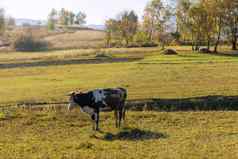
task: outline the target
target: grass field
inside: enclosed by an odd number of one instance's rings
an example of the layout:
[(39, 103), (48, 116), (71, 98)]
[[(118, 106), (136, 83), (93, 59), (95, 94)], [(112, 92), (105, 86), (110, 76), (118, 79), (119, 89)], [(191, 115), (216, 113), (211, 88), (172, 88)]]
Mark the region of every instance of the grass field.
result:
[[(18, 36), (24, 33), (31, 32), (35, 38), (44, 40), (49, 43), (49, 47), (48, 45), (49, 50), (56, 50), (75, 49), (81, 49), (100, 48), (105, 47), (105, 33), (106, 32), (102, 31), (87, 29), (76, 30), (68, 29), (64, 29), (56, 31), (48, 31), (47, 28), (43, 27), (31, 27), (27, 28), (17, 27), (15, 28), (7, 31), (6, 34), (10, 43), (11, 42)], [(4, 48), (0, 47), (0, 51), (3, 52), (4, 50), (8, 50), (12, 51), (14, 49), (8, 48), (10, 47)]]
[(198, 54), (187, 51), (180, 51), (179, 55), (171, 56), (160, 55), (159, 50), (151, 49), (141, 49), (144, 51), (138, 51), (139, 49), (133, 49), (125, 51), (118, 49), (112, 49), (110, 50), (101, 50), (109, 57), (99, 58), (95, 56), (97, 50), (77, 50), (46, 53), (38, 53), (34, 54), (26, 53), (16, 53), (2, 54), (0, 61), (0, 95), (0, 101), (1, 105), (28, 103), (52, 103), (57, 102), (59, 103), (68, 101), (65, 95), (68, 92), (79, 88), (84, 90), (102, 87), (115, 87), (119, 86), (128, 88), (129, 94), (129, 99), (174, 98), (196, 97), (213, 95), (230, 96), (236, 96), (238, 84), (238, 57), (234, 56)]
[(49, 36), (45, 38), (51, 45), (50, 49), (51, 48), (56, 49), (65, 49), (90, 48), (98, 48), (105, 47), (105, 40), (104, 42), (105, 36), (105, 32), (101, 31), (85, 30), (81, 30), (79, 31), (70, 33), (66, 33), (50, 36)]
[(110, 159), (131, 159), (158, 158), (179, 159), (190, 158), (229, 159), (234, 159), (238, 158), (238, 130), (237, 126), (238, 122), (238, 116), (237, 112), (178, 112), (174, 113), (158, 112), (129, 112), (127, 116), (127, 122), (121, 130), (115, 129), (112, 113), (102, 113), (101, 132), (93, 132), (91, 129), (91, 124), (87, 117), (76, 110), (70, 114), (64, 110), (54, 110), (46, 109), (41, 111), (13, 110), (1, 114), (0, 127), (0, 158), (8, 159), (13, 158), (39, 158), (43, 159), (50, 158), (54, 159), (65, 158), (71, 159), (75, 158)]
[[(122, 129), (115, 129), (113, 113), (102, 113), (101, 124), (101, 132), (93, 132), (89, 118), (77, 109), (70, 113), (66, 111), (65, 103), (67, 99), (66, 95), (69, 91), (77, 89), (86, 90), (103, 87), (124, 87), (128, 89), (129, 100), (160, 99), (160, 101), (182, 99), (202, 97), (217, 96), (218, 101), (223, 107), (230, 106), (222, 100), (230, 97), (237, 98), (238, 78), (238, 56), (234, 54), (216, 55), (200, 54), (191, 52), (188, 47), (176, 47), (179, 53), (178, 55), (167, 56), (160, 54), (159, 48), (113, 49), (88, 49), (27, 53), (0, 53), (0, 60), (0, 136), (0, 158), (71, 158), (126, 158), (130, 159), (155, 158), (223, 158), (232, 159), (238, 158), (238, 115), (236, 111), (163, 112), (155, 111), (128, 111), (126, 123)], [(46, 103), (45, 107), (28, 109), (4, 106), (10, 106), (30, 104), (34, 106), (40, 103)], [(59, 103), (62, 107), (57, 107)]]

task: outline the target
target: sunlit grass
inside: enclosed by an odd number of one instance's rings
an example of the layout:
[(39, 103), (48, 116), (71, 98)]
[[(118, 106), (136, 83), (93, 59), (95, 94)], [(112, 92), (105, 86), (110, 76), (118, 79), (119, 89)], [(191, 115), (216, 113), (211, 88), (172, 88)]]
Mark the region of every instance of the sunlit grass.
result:
[[(38, 61), (33, 59), (31, 62), (37, 65), (20, 68), (4, 69), (0, 69), (0, 94), (1, 92), (0, 101), (1, 105), (9, 104), (30, 103), (39, 103), (66, 102), (68, 98), (64, 95), (73, 90), (78, 89), (87, 90), (96, 88), (113, 87), (121, 86), (127, 88), (129, 93), (129, 99), (162, 98), (182, 98), (199, 96), (218, 95), (222, 95), (226, 96), (233, 95), (237, 95), (238, 79), (238, 57), (224, 56), (181, 52), (175, 56), (166, 56), (152, 51), (152, 53), (138, 53), (138, 57), (143, 58), (133, 62), (117, 62), (97, 64), (82, 64), (78, 63), (63, 65), (49, 65), (51, 61), (43, 66), (37, 66)], [(114, 60), (123, 54), (123, 58), (136, 57), (136, 52), (132, 52), (112, 54)], [(54, 54), (62, 56), (61, 60), (70, 60), (67, 50), (66, 53), (62, 52), (48, 53), (48, 56), (54, 56)], [(38, 56), (44, 60), (44, 53), (38, 53)], [(16, 54), (17, 58), (20, 56), (27, 57), (26, 54)], [(10, 54), (9, 57), (15, 56)], [(29, 57), (34, 55), (29, 54)], [(27, 60), (22, 61), (27, 62)]]
[(1, 158), (80, 158), (137, 158), (202, 158), (225, 158), (229, 159), (238, 157), (238, 139), (237, 128), (238, 114), (235, 112), (183, 112), (174, 113), (152, 112), (128, 112), (126, 123), (122, 129), (116, 129), (114, 123), (113, 113), (103, 113), (100, 124), (102, 132), (93, 132), (89, 118), (77, 110), (70, 113), (60, 110), (27, 111), (19, 110), (15, 112), (15, 118), (9, 118), (4, 120), (0, 119), (0, 152)]

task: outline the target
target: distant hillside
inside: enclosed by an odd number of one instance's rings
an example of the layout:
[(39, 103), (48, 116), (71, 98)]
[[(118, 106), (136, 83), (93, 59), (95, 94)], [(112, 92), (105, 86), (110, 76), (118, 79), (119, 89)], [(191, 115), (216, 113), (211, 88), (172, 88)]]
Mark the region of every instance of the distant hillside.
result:
[[(20, 19), (15, 19), (17, 27), (18, 26), (25, 26), (23, 25), (28, 26), (46, 26), (47, 24), (47, 22), (43, 20), (37, 20), (22, 18), (18, 18)], [(103, 25), (99, 25), (92, 24), (83, 26), (84, 27), (96, 30), (105, 30), (105, 26)]]
[(15, 19), (16, 25), (19, 26), (25, 26), (23, 25), (32, 26), (42, 26), (46, 25), (46, 21), (41, 20), (37, 20), (29, 19), (21, 18), (19, 19)]
[(47, 37), (43, 38), (50, 43), (50, 49), (77, 49), (96, 48), (100, 48), (105, 46), (105, 40), (104, 42), (105, 36), (105, 32), (97, 30), (88, 30), (84, 29), (86, 30), (80, 30), (72, 32), (57, 33), (54, 35), (48, 35)]
[(107, 28), (103, 25), (99, 25), (89, 24), (91, 25), (87, 25), (87, 27), (95, 30), (105, 30)]

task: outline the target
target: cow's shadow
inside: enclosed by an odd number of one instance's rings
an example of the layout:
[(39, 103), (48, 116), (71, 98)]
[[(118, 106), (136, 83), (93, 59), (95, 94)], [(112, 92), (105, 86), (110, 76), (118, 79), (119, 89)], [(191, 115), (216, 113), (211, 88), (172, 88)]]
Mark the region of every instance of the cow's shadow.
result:
[(124, 128), (124, 129), (116, 134), (108, 133), (105, 134), (103, 138), (103, 139), (107, 141), (122, 140), (139, 141), (147, 140), (158, 139), (163, 139), (168, 138), (168, 135), (163, 133), (150, 131), (148, 130), (143, 130), (136, 128)]

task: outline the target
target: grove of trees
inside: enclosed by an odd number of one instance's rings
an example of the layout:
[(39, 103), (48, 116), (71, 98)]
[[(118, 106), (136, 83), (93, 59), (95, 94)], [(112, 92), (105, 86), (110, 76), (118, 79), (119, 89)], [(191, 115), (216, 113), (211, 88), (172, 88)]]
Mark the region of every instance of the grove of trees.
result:
[(2, 35), (4, 33), (5, 29), (5, 16), (4, 9), (0, 8), (0, 35)]
[(196, 0), (198, 1), (190, 0), (178, 0), (177, 8), (176, 13), (178, 30), (184, 42), (189, 41), (191, 42), (194, 50), (198, 50), (199, 46), (206, 45), (209, 50), (212, 44), (214, 47), (214, 52), (217, 52), (218, 45), (222, 42), (226, 42), (231, 44), (233, 51), (237, 49), (238, 25), (238, 1), (234, 0)]
[[(213, 51), (217, 53), (219, 44), (230, 44), (233, 50), (237, 50), (238, 26), (238, 1), (236, 0), (171, 0), (167, 3), (161, 0), (151, 0), (146, 6), (144, 10), (143, 21), (139, 23), (138, 16), (132, 11), (123, 11), (118, 18), (106, 20), (106, 27), (107, 35), (106, 39), (108, 48), (113, 43), (123, 44), (128, 47), (129, 43), (137, 42), (146, 44), (157, 43), (163, 47), (172, 43), (183, 45), (192, 45), (192, 50), (198, 50), (202, 46), (206, 46), (209, 51), (213, 46)], [(176, 26), (170, 22), (176, 19)]]
[(13, 26), (15, 26), (15, 19), (11, 17), (7, 17), (5, 13), (5, 10), (2, 8), (0, 8), (0, 35), (1, 37), (4, 33), (6, 29), (7, 28)]
[(67, 10), (63, 8), (59, 11), (55, 10), (57, 9), (52, 9), (49, 15), (48, 16), (48, 28), (49, 30), (53, 30), (57, 27), (55, 26), (67, 26), (78, 25), (80, 26), (86, 23), (86, 14), (80, 11), (76, 14), (71, 11)]
[(130, 44), (128, 43), (133, 41), (133, 38), (137, 31), (138, 25), (138, 17), (135, 13), (134, 11), (124, 11), (120, 13), (116, 19), (110, 19), (106, 21), (106, 28), (107, 26), (106, 35), (106, 40), (107, 46), (109, 46), (110, 47), (112, 43), (112, 39), (116, 39), (119, 44), (120, 42), (120, 44), (124, 42), (127, 47)]
[(172, 38), (171, 31), (169, 23), (173, 15), (172, 10), (170, 6), (165, 4), (160, 0), (151, 0), (146, 6), (144, 10), (143, 22), (138, 22), (138, 17), (134, 11), (125, 11), (119, 14), (118, 18), (114, 19), (110, 19), (106, 21), (107, 41), (107, 46), (111, 46), (112, 41), (127, 47), (137, 45), (145, 47), (153, 46), (157, 46), (159, 43), (163, 48)]

